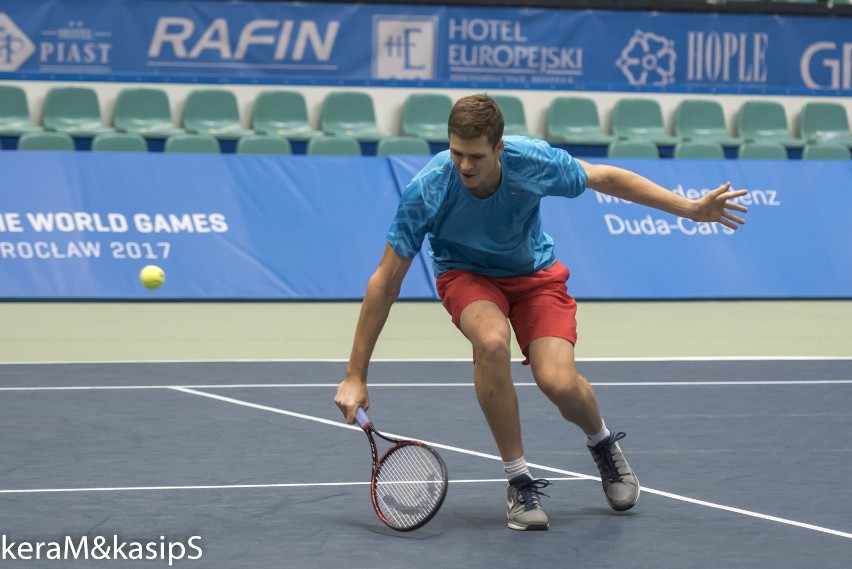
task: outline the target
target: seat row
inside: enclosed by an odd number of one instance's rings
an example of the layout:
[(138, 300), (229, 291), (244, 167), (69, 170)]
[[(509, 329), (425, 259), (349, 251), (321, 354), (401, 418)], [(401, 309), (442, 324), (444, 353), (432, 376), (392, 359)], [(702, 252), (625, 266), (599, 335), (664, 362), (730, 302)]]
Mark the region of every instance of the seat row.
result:
[[(66, 132), (46, 131), (32, 131), (20, 136), (16, 149), (27, 151), (73, 151), (77, 149), (74, 138)], [(139, 133), (119, 132), (102, 132), (93, 137), (90, 150), (96, 152), (147, 152), (149, 148), (148, 141)], [(184, 133), (170, 134), (164, 141), (163, 151), (167, 153), (221, 153), (220, 141), (210, 134)], [(309, 155), (344, 156), (359, 156), (363, 154), (361, 146), (357, 139), (348, 136), (318, 135), (307, 141), (305, 153)], [(247, 134), (237, 139), (234, 151), (238, 154), (255, 154), (286, 155), (293, 154), (292, 146), (288, 138), (258, 134)], [(426, 154), (431, 154), (430, 146), (425, 140), (412, 137), (388, 136), (378, 141), (375, 154), (379, 156)]]
[[(780, 160), (787, 160), (789, 156), (788, 149), (781, 143), (770, 141), (742, 142), (735, 148), (733, 154), (737, 159)], [(616, 140), (608, 144), (606, 155), (611, 158), (661, 158), (659, 146), (653, 142), (645, 140)], [(721, 143), (713, 141), (682, 141), (675, 144), (672, 157), (676, 159), (726, 159), (726, 153)], [(807, 143), (801, 151), (801, 160), (852, 160), (852, 150), (845, 145), (830, 143)]]
[[(306, 155), (316, 155), (359, 156), (363, 154), (359, 140), (349, 136), (319, 135), (307, 142)], [(164, 151), (168, 153), (217, 153), (221, 152), (219, 142), (214, 136), (203, 134), (179, 133), (170, 136), (165, 140)], [(249, 134), (238, 139), (235, 150), (239, 154), (262, 154), (285, 155), (294, 153), (287, 138), (265, 135)], [(148, 148), (146, 140), (138, 133), (100, 133), (93, 138), (91, 151), (147, 152)], [(42, 131), (26, 133), (20, 137), (18, 150), (76, 150), (73, 138), (67, 133)], [(427, 154), (431, 153), (429, 145), (424, 139), (413, 137), (399, 137), (392, 136), (381, 139), (377, 144), (376, 156)], [(659, 147), (652, 141), (616, 140), (607, 145), (606, 156), (613, 158), (661, 158)], [(685, 141), (674, 145), (673, 159), (726, 159), (725, 148), (719, 142)], [(739, 159), (788, 160), (788, 151), (782, 144), (775, 142), (746, 142), (737, 147), (735, 156)], [(801, 157), (805, 160), (852, 160), (852, 151), (844, 145), (808, 143), (804, 148)]]
[[(102, 121), (97, 93), (87, 86), (55, 87), (49, 90), (44, 101), (42, 125), (31, 124), (25, 91), (14, 85), (0, 85), (0, 136), (15, 136), (43, 129), (67, 133), (76, 138), (91, 138), (98, 134), (117, 131), (137, 134), (147, 139), (164, 139), (176, 134), (190, 133), (210, 135), (221, 141), (235, 141), (248, 135), (259, 134), (304, 142), (321, 135), (344, 136), (375, 143), (391, 135), (378, 129), (373, 99), (367, 92), (333, 91), (326, 95), (321, 106), (318, 131), (310, 124), (304, 95), (294, 90), (272, 90), (260, 92), (254, 100), (249, 129), (243, 128), (235, 94), (225, 89), (194, 89), (185, 98), (181, 128), (174, 123), (166, 91), (154, 88), (128, 88), (121, 91), (115, 100), (113, 126), (108, 126)], [(792, 136), (783, 106), (779, 102), (766, 100), (745, 101), (740, 107), (735, 124), (736, 135), (729, 134), (721, 104), (714, 100), (686, 99), (678, 104), (674, 114), (674, 135), (669, 134), (665, 128), (661, 106), (655, 99), (623, 97), (614, 104), (611, 117), (612, 133), (604, 132), (596, 103), (589, 97), (563, 96), (553, 99), (547, 110), (545, 139), (555, 144), (605, 147), (619, 140), (649, 141), (659, 146), (673, 146), (680, 142), (714, 142), (730, 148), (753, 142), (776, 142), (789, 149), (801, 149), (808, 143), (852, 146), (852, 134), (845, 106), (837, 102), (823, 101), (806, 103), (799, 114), (799, 136)], [(402, 136), (419, 138), (431, 143), (447, 143), (446, 122), (454, 101), (445, 93), (426, 92), (408, 95), (403, 103), (399, 131)], [(517, 96), (494, 95), (504, 114), (506, 134), (529, 135), (523, 103)]]
[(802, 148), (809, 143), (831, 143), (852, 146), (852, 134), (846, 109), (841, 103), (820, 101), (804, 103), (798, 117), (799, 136), (792, 136), (784, 107), (778, 101), (762, 100), (746, 101), (739, 107), (735, 127), (736, 135), (730, 135), (721, 105), (718, 101), (699, 99), (685, 99), (677, 105), (674, 115), (674, 135), (670, 135), (665, 128), (661, 106), (655, 99), (627, 98), (616, 100), (611, 116), (612, 134), (604, 133), (596, 105), (592, 99), (583, 97), (561, 97), (553, 100), (548, 110), (546, 138), (550, 141), (584, 144), (608, 144), (615, 140), (632, 140), (651, 141), (658, 145), (672, 145), (686, 141), (716, 142), (726, 147), (737, 147), (747, 142), (776, 142), (787, 148)]
[[(313, 129), (308, 119), (306, 99), (299, 91), (264, 91), (256, 97), (252, 111), (251, 129), (242, 128), (236, 96), (230, 91), (221, 89), (196, 89), (185, 100), (181, 128), (174, 123), (167, 92), (154, 88), (128, 88), (121, 91), (115, 101), (113, 127), (102, 121), (98, 96), (94, 89), (80, 86), (51, 88), (45, 97), (41, 125), (31, 122), (26, 93), (18, 86), (0, 84), (0, 136), (19, 137), (44, 131), (66, 134), (76, 140), (91, 139), (94, 151), (112, 148), (134, 149), (140, 146), (133, 136), (106, 136), (118, 133), (142, 137), (150, 150), (152, 140), (171, 142), (169, 147), (204, 152), (210, 137), (219, 142), (239, 142), (238, 152), (292, 153), (292, 142), (300, 142), (310, 154), (362, 154), (362, 149), (353, 147), (352, 140), (375, 143), (376, 154), (428, 154), (433, 150), (426, 139), (418, 136), (394, 136), (378, 131), (372, 99), (361, 93), (332, 93), (323, 104), (322, 130)], [(62, 137), (29, 136), (22, 148), (65, 146)], [(328, 140), (332, 135), (343, 140)]]

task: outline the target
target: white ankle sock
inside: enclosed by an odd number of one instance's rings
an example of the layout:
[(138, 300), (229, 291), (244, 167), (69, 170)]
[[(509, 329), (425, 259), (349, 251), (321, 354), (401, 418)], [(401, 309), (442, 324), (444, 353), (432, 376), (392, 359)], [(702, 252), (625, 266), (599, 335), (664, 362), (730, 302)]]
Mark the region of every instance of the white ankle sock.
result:
[(590, 447), (594, 447), (600, 442), (610, 436), (610, 432), (602, 420), (603, 425), (601, 430), (597, 433), (593, 435), (586, 435), (586, 445)]
[(520, 475), (525, 474), (532, 477), (524, 457), (523, 456), (511, 462), (503, 462), (505, 473), (509, 481)]

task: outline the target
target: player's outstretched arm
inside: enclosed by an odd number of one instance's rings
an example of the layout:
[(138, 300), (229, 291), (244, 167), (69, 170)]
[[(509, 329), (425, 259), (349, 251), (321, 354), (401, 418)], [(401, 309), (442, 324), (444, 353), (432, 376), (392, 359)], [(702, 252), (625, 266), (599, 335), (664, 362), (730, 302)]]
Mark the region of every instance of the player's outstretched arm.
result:
[(379, 266), (369, 280), (361, 309), (345, 379), (339, 384), (334, 401), (351, 425), (355, 420), (355, 413), (358, 407), (369, 408), (369, 400), (367, 388), (367, 372), (370, 358), (389, 314), (391, 307), (399, 295), (403, 279), (411, 264), (412, 260), (399, 255), (390, 245), (386, 245), (384, 254)]
[(593, 164), (578, 160), (588, 175), (587, 186), (599, 192), (654, 208), (683, 217), (702, 222), (718, 222), (734, 230), (746, 221), (734, 212), (746, 213), (748, 209), (734, 200), (746, 194), (747, 190), (731, 191), (729, 182), (722, 185), (698, 199), (691, 200), (670, 191), (642, 176), (628, 170), (608, 165)]

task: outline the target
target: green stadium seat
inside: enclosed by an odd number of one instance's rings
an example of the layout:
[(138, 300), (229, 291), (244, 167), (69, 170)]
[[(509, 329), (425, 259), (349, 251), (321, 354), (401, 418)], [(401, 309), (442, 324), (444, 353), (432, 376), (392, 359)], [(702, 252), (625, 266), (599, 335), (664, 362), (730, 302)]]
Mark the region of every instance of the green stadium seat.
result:
[(186, 133), (170, 135), (165, 141), (164, 152), (171, 153), (220, 153), (220, 144), (216, 137), (208, 134)]
[(256, 134), (254, 135), (248, 135), (240, 138), (235, 149), (237, 154), (256, 154), (287, 155), (292, 154), (292, 148), (288, 139), (283, 137), (267, 135)]
[(684, 141), (676, 144), (674, 148), (673, 158), (680, 159), (725, 159), (724, 147), (719, 142), (707, 141)]
[(616, 140), (608, 145), (607, 153), (607, 157), (612, 158), (649, 158), (656, 159), (660, 158), (659, 149), (655, 143), (649, 140)]
[(320, 126), (322, 131), (329, 135), (352, 137), (360, 141), (376, 142), (388, 134), (379, 131), (377, 125), (375, 111), (372, 97), (368, 93), (360, 92), (337, 91), (327, 94), (323, 101), (320, 113)]
[(29, 107), (26, 93), (21, 87), (10, 85), (0, 85), (0, 136), (11, 136), (18, 137), (29, 132), (37, 132), (43, 130), (40, 126), (35, 125), (30, 118)]
[(300, 92), (278, 90), (274, 91), (265, 91), (258, 94), (255, 100), (252, 112), (252, 129), (260, 134), (282, 136), (292, 140), (306, 140), (323, 133), (311, 127), (308, 117), (306, 100)]
[(164, 90), (152, 88), (127, 88), (120, 91), (115, 102), (113, 123), (116, 129), (122, 132), (141, 134), (144, 138), (164, 139), (171, 135), (186, 132), (183, 128), (177, 127), (173, 120), (168, 95)]
[(672, 136), (667, 133), (664, 124), (661, 107), (656, 100), (648, 99), (626, 98), (616, 101), (612, 114), (612, 127), (614, 136), (619, 139), (642, 140), (647, 140), (659, 145), (673, 145), (679, 141), (678, 137)]
[(448, 95), (437, 93), (421, 93), (409, 95), (404, 101), (401, 113), (401, 122), (400, 131), (402, 135), (419, 137), (431, 142), (448, 142), (447, 123), (454, 102)]
[(497, 103), (501, 110), (504, 118), (504, 135), (511, 135), (530, 136), (530, 132), (527, 128), (525, 112), (523, 104), (519, 97), (507, 95), (493, 95), (492, 98)]
[(20, 137), (18, 144), (18, 150), (25, 151), (33, 150), (38, 151), (52, 150), (53, 151), (75, 151), (74, 139), (69, 134), (62, 132), (41, 131), (25, 133)]
[(737, 120), (737, 133), (746, 142), (764, 141), (769, 142), (777, 142), (788, 148), (803, 148), (805, 141), (791, 136), (784, 107), (777, 101), (746, 101), (740, 107)]
[(801, 138), (807, 142), (830, 142), (852, 146), (852, 134), (846, 109), (841, 103), (829, 102), (808, 102), (802, 108), (799, 115), (799, 125)]
[(802, 156), (802, 160), (848, 160), (852, 159), (852, 152), (846, 144), (832, 143), (807, 143), (803, 149)]
[(745, 142), (739, 147), (737, 155), (738, 159), (753, 160), (788, 160), (788, 155), (787, 150), (784, 145), (779, 142), (771, 141), (759, 141), (755, 142)]
[(243, 136), (255, 133), (251, 130), (242, 128), (237, 100), (232, 91), (219, 89), (197, 89), (190, 92), (186, 98), (183, 111), (183, 127), (190, 133), (211, 135), (220, 140), (236, 140)]
[(729, 135), (722, 106), (718, 101), (686, 99), (680, 102), (675, 110), (674, 121), (675, 134), (684, 141), (716, 142), (724, 146), (739, 146), (744, 141), (740, 138)]
[(547, 113), (545, 139), (551, 142), (590, 145), (607, 145), (614, 140), (613, 136), (605, 134), (601, 125), (596, 104), (593, 99), (582, 97), (557, 97), (550, 103)]
[(105, 125), (102, 120), (98, 96), (94, 89), (87, 87), (73, 87), (54, 87), (49, 90), (44, 101), (42, 124), (48, 130), (67, 133), (76, 138), (91, 138), (98, 134), (108, 132), (114, 132), (114, 129)]
[(91, 151), (136, 152), (147, 152), (148, 148), (145, 138), (141, 135), (135, 133), (118, 132), (114, 133), (104, 133), (97, 135), (93, 138)]
[(426, 155), (431, 154), (430, 144), (425, 139), (417, 137), (405, 136), (390, 136), (382, 139), (377, 143), (376, 156), (407, 155)]
[(310, 139), (307, 144), (306, 151), (306, 155), (356, 156), (362, 156), (360, 144), (356, 138), (349, 136), (321, 135)]

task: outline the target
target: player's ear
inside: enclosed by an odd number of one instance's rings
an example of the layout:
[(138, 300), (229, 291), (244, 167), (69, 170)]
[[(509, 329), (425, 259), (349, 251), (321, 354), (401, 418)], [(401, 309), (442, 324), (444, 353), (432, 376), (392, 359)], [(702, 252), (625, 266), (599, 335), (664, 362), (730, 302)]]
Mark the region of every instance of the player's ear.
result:
[(495, 147), (495, 150), (498, 155), (504, 151), (505, 145), (503, 139), (501, 138)]

